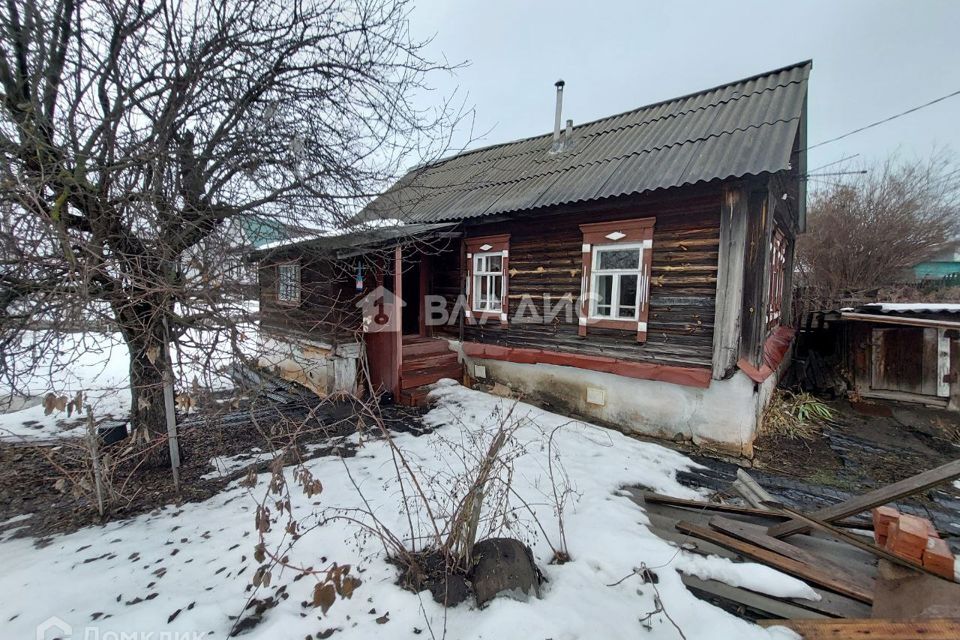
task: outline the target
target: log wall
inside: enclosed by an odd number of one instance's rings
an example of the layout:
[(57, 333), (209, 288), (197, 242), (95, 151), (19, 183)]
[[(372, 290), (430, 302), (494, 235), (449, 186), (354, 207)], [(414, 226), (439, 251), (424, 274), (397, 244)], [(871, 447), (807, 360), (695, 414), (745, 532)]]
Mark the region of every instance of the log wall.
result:
[[(520, 219), (466, 227), (467, 237), (503, 233), (510, 233), (510, 324), (464, 325), (464, 339), (481, 343), (614, 357), (622, 360), (705, 367), (711, 367), (718, 259), (721, 195), (719, 186), (681, 191), (687, 196), (664, 195), (622, 199), (599, 206), (568, 207), (539, 215), (526, 214)], [(554, 305), (566, 295), (575, 303), (581, 292), (582, 238), (579, 224), (647, 217), (655, 217), (650, 297), (651, 303), (646, 343), (637, 343), (635, 331), (589, 328), (586, 337), (577, 336), (578, 322), (575, 309), (569, 322), (563, 313), (550, 324), (526, 324), (515, 319), (518, 311), (523, 319), (545, 314), (544, 294), (549, 294)], [(520, 308), (525, 295), (534, 303)], [(444, 291), (453, 291), (452, 282), (443, 283)], [(460, 272), (447, 274), (447, 279), (460, 278)]]
[[(354, 282), (344, 266), (308, 253), (292, 254), (267, 259), (259, 264), (259, 295), (261, 326), (287, 333), (291, 333), (332, 345), (355, 342), (361, 319), (355, 304), (358, 297), (353, 288)], [(299, 258), (301, 281), (301, 294), (299, 304), (290, 304), (279, 301), (277, 297), (277, 265)]]

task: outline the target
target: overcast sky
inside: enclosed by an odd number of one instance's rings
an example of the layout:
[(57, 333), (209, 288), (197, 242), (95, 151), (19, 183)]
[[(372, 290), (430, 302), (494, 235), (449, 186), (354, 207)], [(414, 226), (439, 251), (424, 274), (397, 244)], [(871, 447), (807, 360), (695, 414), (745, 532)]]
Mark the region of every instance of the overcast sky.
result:
[[(476, 110), (475, 132), (487, 134), (469, 146), (477, 147), (553, 131), (554, 81), (565, 79), (564, 117), (581, 123), (745, 77), (809, 58), (815, 61), (809, 87), (809, 144), (814, 144), (960, 89), (960, 1), (885, 1), (759, 2), (607, 0), (550, 1), (498, 0), (418, 0), (411, 25), (418, 36), (436, 34), (428, 53), (470, 63), (453, 77), (433, 77), (438, 97), (457, 89)], [(960, 95), (908, 116), (811, 151), (810, 169), (858, 153), (858, 161), (882, 158), (896, 152), (906, 156), (927, 156), (936, 144), (960, 153), (960, 100)]]

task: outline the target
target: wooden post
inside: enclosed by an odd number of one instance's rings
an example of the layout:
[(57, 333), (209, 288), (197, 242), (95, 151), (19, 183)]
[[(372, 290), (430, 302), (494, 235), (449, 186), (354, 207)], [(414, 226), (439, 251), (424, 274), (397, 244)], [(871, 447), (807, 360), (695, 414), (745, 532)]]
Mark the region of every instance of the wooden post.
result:
[(163, 371), (163, 391), (169, 450), (171, 461), (171, 466), (175, 490), (180, 493), (179, 473), (180, 461), (175, 410), (175, 402), (172, 365), (169, 350), (169, 332), (166, 317), (163, 321), (164, 333), (164, 351), (165, 365)]
[(402, 369), (403, 356), (402, 352), (403, 336), (403, 305), (404, 307), (402, 280), (402, 249), (398, 244), (394, 251), (394, 288), (395, 304), (394, 317), (395, 327), (396, 373), (393, 391), (395, 400), (399, 402), (401, 390), (401, 382), (400, 377)]
[(742, 306), (740, 357), (756, 368), (760, 366), (764, 331), (767, 320), (766, 312), (767, 290), (769, 286), (768, 262), (769, 240), (771, 226), (770, 219), (768, 191), (765, 187), (750, 189), (748, 199), (748, 212), (743, 301)]
[(102, 483), (102, 476), (99, 458), (99, 444), (92, 410), (89, 405), (86, 407), (87, 413), (87, 432), (89, 449), (91, 458), (98, 512), (101, 517), (105, 514), (105, 510)]
[(731, 185), (724, 188), (720, 227), (720, 236), (713, 349), (713, 378), (718, 380), (726, 378), (733, 370), (739, 357), (739, 347), (741, 327), (741, 308), (743, 295), (745, 250), (747, 229), (747, 194), (740, 185)]

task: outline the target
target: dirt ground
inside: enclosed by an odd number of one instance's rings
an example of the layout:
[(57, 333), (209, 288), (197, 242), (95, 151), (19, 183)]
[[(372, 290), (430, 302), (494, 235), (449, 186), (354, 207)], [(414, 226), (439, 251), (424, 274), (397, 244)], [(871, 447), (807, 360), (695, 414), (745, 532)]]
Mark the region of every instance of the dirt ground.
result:
[[(247, 455), (257, 471), (265, 471), (273, 456), (270, 452), (282, 450), (289, 462), (326, 455), (353, 455), (352, 447), (341, 440), (360, 429), (373, 438), (379, 433), (371, 419), (360, 418), (356, 406), (347, 401), (292, 405), (272, 405), (269, 400), (248, 401), (240, 408), (223, 409), (224, 404), (201, 407), (199, 415), (186, 416), (180, 436), (182, 463), (180, 470), (181, 492), (176, 492), (169, 467), (148, 468), (141, 466), (132, 477), (133, 461), (120, 466), (114, 474), (114, 485), (121, 485), (129, 477), (129, 481), (121, 492), (124, 496), (113, 504), (104, 518), (99, 517), (91, 492), (75, 493), (72, 482), (58, 484), (58, 480), (81, 469), (81, 450), (76, 439), (34, 446), (0, 442), (0, 523), (29, 513), (31, 517), (0, 525), (0, 537), (34, 536), (42, 546), (50, 535), (72, 531), (84, 526), (129, 517), (150, 511), (158, 505), (202, 501), (216, 494), (228, 483), (246, 473), (246, 468), (217, 475), (211, 458)], [(390, 405), (381, 408), (384, 423), (393, 431), (422, 431), (419, 411)], [(115, 455), (119, 457), (125, 444), (114, 445)]]
[[(960, 458), (960, 416), (954, 413), (905, 403), (836, 400), (828, 403), (833, 412), (832, 423), (811, 440), (762, 435), (754, 442), (755, 456), (749, 473), (770, 493), (787, 504), (806, 509), (815, 509), (908, 477)], [(956, 553), (960, 551), (960, 489), (954, 483), (947, 483), (897, 504), (902, 510), (929, 518), (936, 524)], [(736, 465), (701, 456), (693, 456), (708, 469), (684, 475), (685, 482), (726, 492), (736, 473)]]

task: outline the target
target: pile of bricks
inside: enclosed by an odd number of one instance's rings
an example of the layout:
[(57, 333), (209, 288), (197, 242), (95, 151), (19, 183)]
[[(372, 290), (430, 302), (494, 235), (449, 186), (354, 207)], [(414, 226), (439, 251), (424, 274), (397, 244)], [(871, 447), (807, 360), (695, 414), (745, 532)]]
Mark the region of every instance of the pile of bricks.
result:
[(954, 558), (946, 542), (942, 540), (932, 523), (927, 519), (907, 514), (901, 514), (897, 509), (885, 506), (873, 509), (874, 536), (876, 544), (901, 557), (923, 566), (930, 571), (950, 580), (954, 580)]

